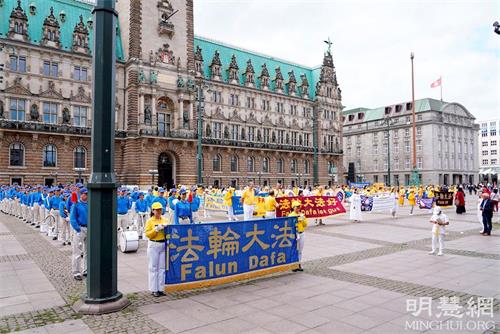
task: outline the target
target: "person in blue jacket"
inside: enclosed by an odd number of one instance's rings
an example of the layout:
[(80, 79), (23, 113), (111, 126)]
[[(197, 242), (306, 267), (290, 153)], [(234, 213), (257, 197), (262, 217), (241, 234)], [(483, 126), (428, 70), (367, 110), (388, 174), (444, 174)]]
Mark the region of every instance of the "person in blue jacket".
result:
[(153, 196), (153, 191), (150, 187), (148, 190), (147, 196), (146, 194), (145, 199), (146, 201), (148, 206), (148, 210), (150, 210), (153, 202), (155, 198), (154, 194)]
[[(198, 213), (201, 203), (201, 199), (197, 194), (197, 186), (192, 186), (191, 189), (190, 195), (191, 199), (191, 210), (193, 214), (193, 218), (192, 221), (196, 223), (197, 222), (198, 222), (199, 217)], [(189, 203), (189, 198), (188, 201)]]
[[(70, 217), (70, 223), (75, 233), (72, 242), (72, 273), (75, 280), (82, 280), (82, 276), (87, 276), (87, 247), (86, 243), (87, 235), (88, 215), (87, 196), (88, 190), (85, 188), (80, 188), (80, 198), (78, 202), (72, 206)], [(83, 260), (83, 273), (82, 270), (82, 258)]]
[(70, 232), (69, 221), (70, 223), (70, 216), (69, 218), (70, 213), (67, 207), (67, 200), (70, 196), (70, 192), (65, 192), (61, 195), (61, 199), (59, 203), (59, 208), (58, 206), (60, 220), (59, 227), (59, 239), (63, 241), (63, 246), (67, 245), (71, 245)]
[(147, 220), (149, 209), (147, 202), (144, 197), (144, 193), (139, 191), (139, 195), (137, 200), (135, 203), (135, 210), (137, 218), (137, 228), (139, 236), (142, 239), (144, 231), (145, 223)]
[(59, 204), (61, 200), (61, 189), (55, 186), (54, 191), (54, 195), (49, 199), (50, 203), (50, 214), (54, 216), (55, 220), (52, 232), (53, 237), (52, 238), (53, 240), (57, 240), (59, 235), (59, 225), (60, 221), (59, 210)]
[(158, 196), (154, 198), (153, 202), (151, 203), (159, 202), (161, 205), (162, 203), (162, 215), (164, 215), (166, 211), (167, 204), (167, 200), (164, 196), (165, 191), (163, 188), (159, 188), (158, 191)]
[(127, 230), (129, 226), (129, 217), (128, 213), (132, 206), (132, 202), (126, 194), (127, 189), (122, 187), (119, 191), (119, 195), (117, 198), (117, 225), (120, 231)]
[(189, 224), (193, 223), (192, 216), (192, 214), (191, 203), (188, 202), (186, 198), (186, 190), (181, 188), (180, 193), (179, 191), (180, 196), (179, 200), (175, 203), (174, 218), (174, 224)]

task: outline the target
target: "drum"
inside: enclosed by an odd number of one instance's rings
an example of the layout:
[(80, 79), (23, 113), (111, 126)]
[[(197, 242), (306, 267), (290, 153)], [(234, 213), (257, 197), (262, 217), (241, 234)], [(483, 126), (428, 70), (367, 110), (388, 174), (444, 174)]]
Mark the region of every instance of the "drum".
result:
[(138, 232), (136, 231), (122, 231), (120, 234), (119, 241), (119, 245), (120, 251), (124, 253), (131, 252), (135, 252), (138, 250), (139, 246), (139, 239)]
[(47, 233), (48, 231), (48, 227), (47, 223), (43, 222), (40, 225), (40, 227), (39, 232), (42, 233)]

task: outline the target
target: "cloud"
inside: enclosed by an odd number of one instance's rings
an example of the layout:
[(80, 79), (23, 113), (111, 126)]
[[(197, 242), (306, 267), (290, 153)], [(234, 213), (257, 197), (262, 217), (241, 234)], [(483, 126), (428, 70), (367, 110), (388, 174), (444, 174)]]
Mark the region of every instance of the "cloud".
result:
[(495, 118), (500, 108), (500, 36), (493, 33), (492, 23), (500, 18), (500, 5), (495, 1), (462, 1), (458, 0), (416, 1), (375, 0), (369, 1), (307, 1), (275, 0), (237, 1), (207, 0), (195, 2), (195, 33), (309, 66), (320, 65), (326, 45), (322, 42), (329, 36), (332, 40), (335, 66), (343, 94), (343, 103), (347, 109), (360, 106), (375, 107), (411, 100), (411, 83), (410, 52), (415, 52), (415, 98), (439, 98), (439, 88), (431, 89), (430, 83), (443, 76), (443, 100), (462, 103), (478, 119)]

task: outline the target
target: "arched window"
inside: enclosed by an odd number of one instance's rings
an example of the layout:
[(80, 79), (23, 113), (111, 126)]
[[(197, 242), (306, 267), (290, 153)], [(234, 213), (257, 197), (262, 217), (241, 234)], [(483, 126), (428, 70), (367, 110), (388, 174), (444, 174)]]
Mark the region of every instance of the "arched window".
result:
[(310, 172), (310, 161), (308, 160), (304, 160), (304, 172), (305, 174), (309, 174)]
[(284, 160), (281, 158), (280, 157), (277, 161), (277, 172), (280, 173), (284, 173)]
[(9, 147), (10, 166), (24, 166), (24, 154), (25, 150), (24, 149), (24, 145), (20, 143), (12, 143)]
[(250, 172), (254, 172), (254, 164), (255, 160), (254, 157), (250, 156), (247, 159), (247, 171)]
[(297, 161), (296, 159), (292, 159), (291, 161), (290, 168), (290, 172), (292, 173), (296, 173), (297, 171)]
[(74, 168), (85, 168), (86, 164), (86, 149), (82, 146), (77, 146), (74, 150)]
[(267, 157), (265, 157), (262, 162), (262, 172), (267, 173), (269, 173), (269, 168), (270, 170), (269, 166), (270, 166), (269, 162), (269, 158)]
[(43, 152), (43, 166), (46, 167), (56, 167), (57, 163), (57, 150), (54, 144), (49, 144), (44, 147)]
[[(328, 174), (334, 174), (334, 172), (335, 166), (333, 161), (328, 161)], [(378, 166), (376, 165), (378, 164), (374, 163), (375, 166)]]
[(213, 158), (213, 171), (221, 172), (221, 168), (222, 160), (220, 154), (216, 154)]
[(232, 156), (231, 157), (230, 163), (231, 167), (231, 172), (237, 172), (238, 170), (238, 157), (235, 155), (234, 155)]

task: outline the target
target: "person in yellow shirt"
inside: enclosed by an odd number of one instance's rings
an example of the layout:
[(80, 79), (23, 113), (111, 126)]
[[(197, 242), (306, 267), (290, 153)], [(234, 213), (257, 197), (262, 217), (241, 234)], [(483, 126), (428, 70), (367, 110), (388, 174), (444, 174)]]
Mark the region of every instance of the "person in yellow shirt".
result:
[(275, 194), (274, 190), (271, 190), (265, 200), (264, 206), (266, 211), (265, 218), (276, 218), (276, 210), (279, 206), (275, 198)]
[(398, 196), (399, 205), (402, 206), (404, 205), (404, 203), (406, 192), (404, 188), (405, 187), (401, 187), (399, 191), (399, 198)]
[(244, 219), (245, 221), (254, 219), (253, 218), (253, 213), (255, 209), (256, 200), (254, 186), (252, 181), (250, 181), (247, 188), (243, 193), (241, 199), (242, 205), (243, 203)]
[(165, 296), (164, 290), (165, 270), (165, 247), (166, 237), (164, 231), (165, 226), (168, 224), (168, 220), (162, 214), (163, 207), (161, 203), (156, 202), (152, 204), (153, 216), (146, 222), (145, 231), (146, 237), (149, 239), (148, 242), (147, 254), (148, 258), (148, 287), (154, 297)]
[(409, 194), (408, 196), (408, 200), (410, 207), (410, 215), (413, 215), (413, 211), (416, 204), (416, 199), (415, 190), (413, 189), (411, 189)]
[(297, 228), (298, 255), (299, 263), (299, 268), (292, 270), (295, 272), (299, 271), (303, 271), (301, 266), (302, 254), (304, 246), (304, 233), (307, 226), (308, 225), (307, 220), (303, 212), (300, 211), (301, 207), (301, 202), (297, 201), (292, 201), (292, 212), (287, 216), (292, 217), (298, 217)]
[(234, 214), (232, 203), (232, 198), (234, 195), (234, 191), (236, 190), (232, 187), (229, 187), (227, 191), (224, 196), (224, 204), (227, 208), (227, 212), (229, 221), (238, 221), (238, 219)]

